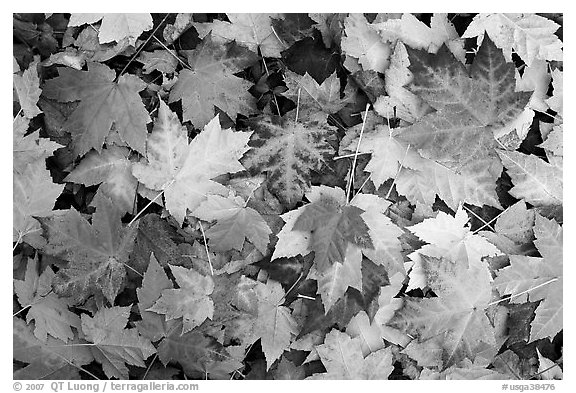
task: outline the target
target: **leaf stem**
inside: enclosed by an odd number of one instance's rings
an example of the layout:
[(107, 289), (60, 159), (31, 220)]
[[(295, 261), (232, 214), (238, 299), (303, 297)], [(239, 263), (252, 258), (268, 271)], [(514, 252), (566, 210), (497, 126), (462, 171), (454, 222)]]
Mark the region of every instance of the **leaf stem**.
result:
[(213, 266), (211, 260), (207, 244), (207, 240), (206, 238), (204, 229), (202, 224), (200, 220), (198, 220), (198, 221), (200, 227), (204, 242), (205, 249), (207, 256), (210, 269), (212, 277), (214, 274)]
[(403, 163), (404, 163), (407, 156), (407, 154), (411, 145), (409, 143), (408, 145), (403, 158), (398, 169), (391, 185), (389, 189), (385, 198), (385, 199), (389, 200), (388, 199), (392, 190), (394, 186), (398, 176), (403, 167)]
[[(273, 99), (277, 109), (278, 116), (281, 116), (278, 102), (277, 101), (276, 96), (273, 91), (272, 93)], [(264, 56), (262, 56), (262, 59), (265, 70), (266, 73), (268, 78), (270, 77), (269, 69), (268, 69)]]
[(301, 86), (298, 90), (297, 104), (296, 111), (295, 122), (299, 121), (298, 120), (299, 112), (299, 108), (301, 92)]
[(348, 186), (347, 184), (346, 200), (347, 204), (350, 199), (350, 195), (354, 180), (354, 175), (359, 149), (363, 135), (364, 130), (367, 118), (370, 103), (367, 103), (366, 106), (364, 117), (361, 129), (359, 138), (354, 156), (354, 159), (352, 164), (350, 176)]
[(474, 212), (463, 204), (462, 203), (462, 207), (467, 211), (476, 217), (476, 218), (484, 223), (484, 226), (486, 226), (490, 229), (495, 232), (495, 229), (481, 217)]

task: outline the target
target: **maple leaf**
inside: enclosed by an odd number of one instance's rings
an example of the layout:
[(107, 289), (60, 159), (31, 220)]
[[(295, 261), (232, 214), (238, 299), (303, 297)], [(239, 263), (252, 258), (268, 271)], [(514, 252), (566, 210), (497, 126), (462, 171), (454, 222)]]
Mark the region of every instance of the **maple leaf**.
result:
[(456, 58), (463, 63), (465, 58), (464, 43), (460, 38), (454, 26), (447, 18), (448, 14), (442, 13), (434, 13), (430, 20), (430, 26), (419, 20), (413, 15), (409, 13), (404, 13), (400, 19), (392, 18), (385, 21), (373, 24), (373, 29), (379, 32), (382, 39), (393, 42), (398, 40), (414, 49), (419, 49), (427, 51), (431, 53), (436, 53), (443, 44), (447, 46)]
[(558, 125), (553, 127), (552, 131), (545, 137), (545, 141), (541, 144), (539, 146), (549, 151), (554, 155), (559, 156), (563, 156), (563, 125)]
[(534, 243), (541, 254), (542, 258), (514, 255), (510, 255), (510, 266), (500, 270), (493, 284), (501, 294), (512, 294), (510, 301), (514, 303), (532, 302), (542, 300), (536, 310), (536, 315), (531, 324), (530, 342), (543, 338), (553, 337), (563, 328), (562, 319), (563, 304), (562, 300), (563, 280), (562, 258), (563, 254), (563, 228), (554, 221), (543, 217), (537, 213), (533, 229), (536, 239)]
[(33, 333), (34, 329), (32, 325), (28, 325), (21, 319), (17, 318), (13, 318), (13, 357), (18, 361), (28, 363), (28, 365), (14, 372), (13, 378), (21, 380), (34, 380), (49, 379), (53, 380), (64, 379), (80, 379), (79, 369), (93, 361), (93, 358), (88, 347), (82, 345), (77, 338), (67, 344), (63, 341), (48, 336), (46, 342), (40, 341)]
[(301, 199), (305, 191), (310, 187), (311, 171), (319, 171), (327, 165), (333, 154), (334, 150), (328, 142), (332, 137), (333, 127), (315, 121), (303, 123), (276, 116), (253, 119), (249, 124), (254, 133), (249, 143), (251, 148), (246, 154), (242, 161), (243, 165), (253, 174), (266, 172), (269, 184), (269, 189), (285, 204), (292, 207)]
[(326, 373), (318, 373), (307, 379), (357, 379), (370, 380), (387, 379), (393, 370), (392, 359), (392, 353), (390, 348), (384, 348), (370, 354), (364, 358), (362, 354), (361, 342), (359, 338), (352, 339), (350, 336), (335, 329), (327, 334), (324, 343), (315, 347), (327, 371)]
[(396, 45), (390, 59), (390, 63), (388, 67), (385, 71), (385, 87), (387, 96), (383, 95), (379, 96), (374, 104), (374, 110), (383, 117), (390, 118), (394, 115), (399, 118), (412, 123), (431, 111), (431, 107), (421, 98), (404, 87), (408, 85), (413, 81), (413, 75), (409, 68), (410, 63), (408, 53), (405, 46), (401, 41), (397, 41)]
[(237, 161), (248, 149), (247, 144), (250, 132), (234, 132), (230, 129), (221, 129), (218, 115), (208, 123), (201, 132), (189, 144), (186, 129), (182, 127), (177, 117), (164, 102), (160, 101), (159, 114), (147, 143), (147, 163), (134, 163), (133, 174), (142, 183), (152, 190), (163, 191), (167, 209), (180, 225), (184, 220), (187, 209), (192, 211), (197, 208), (207, 194), (223, 194), (228, 189), (211, 179), (222, 174), (239, 172), (245, 168)]
[(248, 91), (253, 84), (233, 74), (253, 64), (257, 58), (254, 54), (233, 42), (221, 45), (214, 41), (212, 37), (208, 37), (194, 50), (187, 52), (188, 63), (191, 68), (186, 68), (180, 72), (178, 79), (170, 92), (169, 101), (171, 103), (182, 99), (183, 115), (183, 121), (189, 120), (197, 128), (203, 128), (214, 117), (214, 105), (226, 113), (230, 118), (235, 119), (238, 113), (248, 115), (256, 112), (256, 100)]
[(38, 161), (43, 161), (52, 155), (54, 151), (64, 146), (45, 138), (40, 137), (40, 129), (25, 136), (30, 121), (23, 116), (17, 116), (13, 122), (13, 172), (22, 173), (28, 164), (34, 164)]
[(111, 201), (105, 197), (100, 197), (95, 201), (96, 211), (93, 215), (91, 225), (74, 209), (54, 212), (52, 216), (40, 219), (48, 244), (42, 249), (48, 254), (57, 256), (68, 261), (68, 266), (58, 272), (53, 287), (56, 293), (73, 298), (76, 303), (81, 303), (90, 296), (102, 294), (113, 304), (125, 277), (125, 264), (133, 247), (137, 226), (123, 229), (121, 221), (122, 212), (113, 205)]
[(435, 218), (429, 218), (420, 223), (406, 228), (428, 244), (408, 256), (416, 263), (410, 275), (409, 289), (426, 286), (425, 276), (421, 270), (424, 256), (435, 257), (439, 258), (443, 257), (448, 260), (466, 267), (476, 266), (487, 272), (487, 265), (482, 262), (482, 257), (501, 254), (500, 250), (484, 238), (473, 233), (467, 224), (469, 217), (460, 205), (454, 217), (439, 211)]
[(317, 23), (312, 26), (321, 32), (322, 38), (326, 48), (331, 48), (333, 43), (340, 47), (341, 42), (342, 32), (344, 29), (344, 22), (347, 16), (347, 13), (308, 13), (309, 17)]
[(552, 78), (553, 93), (552, 97), (548, 98), (546, 102), (551, 109), (555, 111), (561, 116), (563, 116), (563, 72), (557, 69), (556, 69), (551, 72)]
[(487, 32), (498, 47), (502, 49), (507, 60), (511, 62), (513, 50), (529, 67), (536, 59), (547, 60), (563, 60), (562, 43), (554, 33), (560, 26), (551, 20), (535, 14), (521, 13), (495, 13), (493, 14), (479, 14), (475, 16), (462, 37), (469, 38), (478, 36), (479, 41)]
[(80, 330), (80, 319), (68, 309), (70, 302), (65, 298), (58, 297), (52, 291), (52, 282), (55, 276), (51, 268), (47, 267), (41, 275), (38, 274), (38, 266), (37, 259), (29, 259), (27, 265), (26, 273), (24, 281), (14, 280), (14, 290), (17, 294), (19, 303), (25, 308), (28, 308), (25, 322), (29, 323), (34, 320), (35, 324), (34, 334), (40, 341), (47, 342), (48, 335), (66, 342), (74, 338), (71, 327)]
[(241, 45), (245, 46), (254, 53), (260, 52), (263, 57), (273, 57), (280, 58), (282, 50), (286, 49), (285, 45), (278, 37), (274, 31), (272, 26), (273, 20), (282, 17), (278, 14), (252, 13), (227, 13), (227, 17), (230, 22), (215, 20), (210, 23), (195, 23), (194, 25), (198, 31), (200, 38), (204, 38), (210, 31), (218, 44), (235, 40)]
[(384, 348), (384, 342), (381, 336), (381, 329), (376, 321), (370, 321), (368, 316), (365, 311), (361, 311), (351, 319), (346, 329), (346, 333), (353, 338), (359, 337), (361, 342), (362, 356), (365, 357), (372, 353)]
[(498, 153), (512, 180), (514, 186), (509, 192), (513, 197), (520, 198), (536, 206), (555, 205), (561, 205), (563, 201), (563, 191), (562, 168), (551, 164), (534, 155), (528, 155), (518, 152), (512, 151), (498, 150)]
[(38, 100), (42, 92), (39, 86), (40, 81), (38, 75), (37, 68), (39, 63), (39, 59), (35, 59), (24, 72), (22, 75), (17, 74), (13, 74), (13, 82), (18, 98), (21, 110), (26, 118), (30, 119), (43, 112), (37, 106)]
[(258, 316), (255, 322), (252, 339), (254, 340), (261, 338), (262, 349), (265, 355), (268, 370), (272, 365), (290, 345), (292, 337), (298, 335), (298, 325), (289, 308), (281, 305), (285, 295), (284, 291), (280, 283), (269, 279), (266, 284), (260, 284), (255, 288), (258, 299)]
[(257, 211), (249, 207), (245, 206), (245, 201), (240, 197), (229, 196), (228, 198), (217, 195), (210, 195), (192, 214), (195, 216), (207, 221), (217, 220), (216, 224), (211, 227), (206, 231), (206, 235), (210, 240), (210, 248), (217, 251), (227, 251), (231, 249), (242, 251), (245, 239), (249, 240), (260, 252), (265, 253), (269, 240), (269, 236), (272, 232), (267, 223)]
[(516, 91), (534, 91), (528, 106), (532, 109), (545, 113), (548, 108), (548, 104), (544, 102), (551, 78), (551, 76), (548, 72), (548, 66), (546, 62), (542, 60), (538, 60), (533, 62), (531, 66), (525, 67), (522, 76), (516, 70)]
[(288, 89), (283, 95), (290, 99), (295, 103), (299, 103), (299, 118), (312, 120), (320, 116), (318, 110), (327, 114), (336, 113), (347, 104), (347, 99), (340, 99), (340, 81), (335, 71), (319, 85), (307, 72), (302, 76), (291, 71), (287, 70), (284, 76), (284, 81)]
[(348, 55), (358, 59), (360, 64), (364, 70), (371, 70), (383, 73), (388, 68), (390, 52), (390, 44), (382, 40), (374, 28), (372, 24), (369, 24), (363, 14), (351, 13), (344, 22), (346, 36), (342, 36), (341, 43), (342, 51)]
[(151, 311), (147, 311), (159, 298), (163, 290), (174, 288), (172, 283), (158, 262), (153, 253), (150, 256), (148, 267), (143, 277), (142, 286), (136, 290), (139, 302), (138, 306), (142, 320), (137, 325), (138, 330), (142, 336), (150, 339), (150, 341), (155, 342), (166, 336), (170, 330), (172, 324), (166, 322), (164, 317)]
[(70, 18), (68, 26), (81, 26), (85, 24), (93, 24), (102, 20), (98, 36), (101, 44), (113, 41), (120, 42), (126, 37), (131, 45), (135, 45), (137, 38), (145, 31), (150, 30), (153, 26), (152, 16), (148, 13), (81, 13), (83, 14), (73, 13)]
[(78, 106), (67, 120), (64, 127), (72, 133), (74, 150), (77, 155), (83, 155), (92, 148), (100, 152), (106, 137), (110, 132), (113, 124), (121, 137), (132, 149), (144, 154), (147, 131), (146, 124), (151, 120), (138, 93), (147, 86), (142, 80), (133, 75), (122, 75), (115, 81), (116, 73), (104, 64), (89, 62), (87, 72), (68, 68), (58, 68), (59, 76), (46, 82), (43, 91), (44, 96), (63, 102), (80, 101)]
[(144, 65), (144, 73), (148, 74), (156, 70), (166, 74), (166, 73), (170, 74), (174, 73), (176, 68), (178, 64), (178, 59), (172, 54), (166, 50), (156, 50), (152, 52), (144, 52), (138, 57), (138, 61)]
[(398, 129), (398, 137), (419, 149), (423, 156), (435, 160), (458, 172), (482, 160), (497, 160), (494, 148), (496, 144), (493, 133), (494, 128), (514, 120), (523, 110), (530, 97), (529, 93), (515, 91), (514, 64), (506, 63), (500, 50), (496, 48), (488, 37), (483, 41), (469, 72), (448, 50), (446, 46), (442, 46), (435, 56), (422, 51), (409, 50), (410, 62), (410, 69), (415, 76), (410, 88), (437, 111), (423, 117), (416, 124), (404, 129)]
[(128, 369), (126, 364), (145, 368), (145, 360), (157, 351), (147, 339), (140, 337), (136, 328), (126, 329), (125, 327), (128, 322), (131, 306), (121, 307), (117, 306), (110, 308), (101, 308), (91, 317), (85, 314), (82, 315), (82, 328), (87, 341), (91, 342), (90, 351), (96, 360), (101, 363), (105, 374), (110, 378), (114, 377), (119, 379), (128, 378)]
[(499, 161), (485, 160), (470, 164), (466, 173), (457, 173), (432, 160), (423, 159), (419, 170), (413, 170), (403, 167), (396, 178), (396, 186), (399, 193), (406, 196), (409, 201), (421, 208), (429, 208), (434, 202), (436, 194), (452, 209), (456, 211), (459, 205), (466, 202), (478, 206), (487, 205), (501, 208), (494, 186), (502, 171), (502, 166)]
[(350, 205), (342, 206), (337, 199), (325, 196), (318, 201), (307, 205), (304, 211), (294, 223), (293, 230), (310, 232), (310, 249), (315, 252), (314, 261), (319, 271), (323, 272), (335, 262), (343, 262), (348, 244), (351, 243), (360, 247), (373, 248), (373, 244), (368, 232), (368, 227), (360, 215), (365, 211), (355, 206)]
[(229, 378), (228, 373), (232, 372), (236, 369), (241, 368), (242, 364), (230, 356), (227, 350), (214, 340), (205, 336), (201, 333), (193, 331), (183, 334), (180, 331), (172, 333), (162, 340), (158, 347), (158, 357), (165, 366), (172, 361), (177, 361), (188, 375), (199, 377), (198, 372), (205, 378), (209, 375), (217, 377), (222, 377)]
[(362, 263), (362, 254), (360, 249), (352, 244), (348, 243), (341, 262), (334, 262), (322, 271), (315, 269), (310, 271), (308, 277), (317, 280), (317, 291), (321, 296), (325, 314), (329, 312), (339, 299), (342, 298), (349, 287), (355, 288), (362, 292), (362, 273), (361, 269)]
[(172, 265), (170, 268), (180, 288), (176, 289), (169, 288), (163, 290), (160, 298), (156, 301), (152, 307), (147, 308), (148, 311), (166, 315), (167, 321), (183, 317), (183, 334), (190, 331), (201, 324), (205, 319), (213, 317), (214, 307), (213, 300), (208, 296), (214, 291), (214, 283), (210, 276), (204, 276), (198, 273), (194, 270)]
[(494, 330), (484, 310), (488, 306), (491, 296), (490, 274), (488, 270), (476, 265), (466, 268), (463, 264), (453, 262), (440, 258), (429, 257), (424, 255), (422, 259), (422, 267), (429, 286), (438, 297), (434, 298), (405, 298), (404, 305), (394, 316), (389, 325), (403, 330), (412, 336), (417, 337), (420, 344), (432, 339), (439, 349), (435, 354), (445, 369), (465, 358), (472, 360), (487, 347), (495, 345)]
[(44, 159), (31, 162), (21, 173), (15, 173), (13, 176), (13, 241), (19, 242), (24, 241), (34, 246), (41, 247), (46, 241), (41, 237), (42, 229), (35, 217), (43, 217), (48, 216), (52, 213), (52, 209), (58, 197), (62, 192), (64, 185), (54, 183), (49, 172), (45, 167)]
[(100, 184), (98, 191), (108, 198), (124, 212), (132, 212), (136, 194), (137, 180), (132, 173), (132, 163), (129, 159), (129, 149), (112, 145), (100, 152), (94, 151), (90, 151), (74, 169), (64, 180), (64, 181), (82, 184), (89, 186)]

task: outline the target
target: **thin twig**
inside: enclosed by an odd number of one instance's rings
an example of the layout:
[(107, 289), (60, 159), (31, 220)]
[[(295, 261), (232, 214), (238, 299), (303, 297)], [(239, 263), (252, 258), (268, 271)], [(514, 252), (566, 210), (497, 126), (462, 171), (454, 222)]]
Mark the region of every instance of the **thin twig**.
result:
[(290, 292), (296, 285), (302, 277), (303, 276), (303, 272), (301, 272), (298, 278), (290, 288), (286, 291), (284, 295), (277, 304), (278, 305), (282, 304), (284, 301), (284, 300)]
[(120, 77), (127, 69), (129, 66), (136, 58), (144, 48), (147, 45), (154, 35), (163, 24), (166, 20), (170, 14), (168, 12), (165, 17), (163, 19), (156, 27), (148, 37), (145, 41), (138, 49), (130, 59), (129, 61), (124, 67), (115, 79), (116, 82)]
[(20, 114), (21, 114), (23, 110), (22, 106), (16, 115), (13, 120), (13, 123), (18, 119)]
[(212, 277), (214, 274), (213, 266), (212, 264), (208, 248), (205, 233), (201, 221), (198, 221), (200, 227), (204, 242), (205, 249), (207, 256), (210, 269)]
[(507, 211), (513, 206), (511, 205), (503, 211), (501, 212), (496, 216), (473, 232), (473, 234), (475, 234), (496, 220), (503, 214)]
[(15, 317), (25, 310), (31, 307), (34, 304), (30, 304), (24, 307), (20, 310), (13, 314), (13, 317)]
[(296, 110), (295, 123), (297, 123), (299, 114), (299, 108), (301, 92), (301, 86), (298, 90), (297, 105)]
[(468, 208), (463, 204), (462, 203), (462, 207), (468, 211), (470, 213), (476, 217), (476, 218), (484, 223), (484, 226), (486, 226), (490, 229), (495, 232), (495, 229), (481, 217), (475, 213), (475, 212)]
[[(337, 160), (345, 158), (353, 157), (357, 154), (354, 153), (350, 153), (352, 154), (348, 154), (340, 156), (334, 157), (333, 160)], [(360, 152), (356, 155), (359, 155), (372, 154), (371, 152)]]
[(507, 300), (511, 300), (511, 299), (519, 296), (539, 288), (549, 284), (558, 280), (558, 278), (554, 278), (536, 286), (520, 292), (512, 295), (510, 297), (506, 297), (492, 302), (488, 304), (488, 307), (502, 302)]
[(144, 376), (143, 374), (142, 380), (145, 380), (148, 374), (151, 369), (151, 368), (158, 356), (158, 354), (156, 353), (153, 358), (146, 370)]
[(168, 51), (170, 55), (176, 59), (182, 66), (190, 70), (192, 70), (192, 68), (169, 49), (165, 44), (160, 41), (157, 37), (153, 36), (153, 37), (164, 49)]
[(151, 205), (164, 193), (166, 189), (172, 185), (176, 179), (172, 179), (159, 193), (159, 194), (150, 201), (143, 209), (139, 211), (136, 215), (130, 222), (127, 227), (131, 226), (136, 219)]
[(359, 150), (366, 122), (370, 103), (367, 103), (366, 106), (365, 113), (361, 129), (359, 138), (356, 149), (349, 179), (349, 183), (347, 186), (346, 198), (346, 202), (350, 201), (350, 195), (354, 180), (354, 174)]

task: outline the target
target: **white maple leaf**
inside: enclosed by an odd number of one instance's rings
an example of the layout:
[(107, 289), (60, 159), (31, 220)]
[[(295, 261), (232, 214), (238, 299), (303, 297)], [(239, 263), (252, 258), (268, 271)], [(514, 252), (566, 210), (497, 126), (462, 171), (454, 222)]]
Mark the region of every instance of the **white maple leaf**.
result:
[(163, 191), (167, 209), (180, 224), (185, 220), (187, 210), (195, 210), (208, 194), (226, 194), (227, 188), (211, 179), (222, 174), (238, 172), (245, 169), (238, 160), (248, 148), (247, 143), (251, 132), (234, 132), (230, 129), (221, 129), (218, 115), (205, 126), (203, 131), (189, 143), (186, 130), (180, 123), (177, 116), (161, 100), (159, 113), (154, 128), (147, 141), (147, 162), (133, 164), (133, 173), (138, 180), (152, 190)]
[(148, 13), (72, 13), (68, 26), (81, 26), (85, 24), (94, 24), (102, 20), (98, 35), (100, 44), (102, 44), (114, 41), (119, 42), (128, 37), (128, 42), (132, 45), (136, 44), (136, 39), (145, 31), (150, 30), (153, 26), (152, 16)]
[(492, 13), (490, 14), (479, 14), (475, 16), (462, 37), (467, 38), (477, 37), (480, 42), (486, 31), (498, 47), (502, 49), (508, 62), (512, 60), (512, 51), (516, 52), (525, 63), (530, 67), (535, 60), (563, 60), (562, 42), (554, 34), (560, 26), (553, 21), (539, 15), (528, 13)]

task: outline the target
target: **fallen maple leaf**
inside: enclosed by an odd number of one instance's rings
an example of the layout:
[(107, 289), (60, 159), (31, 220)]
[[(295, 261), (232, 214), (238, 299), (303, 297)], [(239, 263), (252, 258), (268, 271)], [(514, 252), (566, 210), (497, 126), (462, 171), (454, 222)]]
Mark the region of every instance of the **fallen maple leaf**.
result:
[(101, 308), (91, 317), (86, 314), (82, 314), (82, 329), (88, 342), (94, 343), (88, 348), (96, 360), (101, 363), (105, 374), (110, 378), (114, 377), (119, 379), (128, 378), (128, 369), (126, 364), (145, 368), (145, 360), (157, 351), (147, 339), (140, 337), (136, 328), (126, 329), (125, 327), (128, 322), (131, 306), (121, 307), (117, 306), (110, 308)]
[(377, 31), (372, 24), (368, 23), (363, 14), (353, 13), (344, 20), (345, 32), (346, 36), (342, 36), (341, 43), (341, 48), (344, 53), (357, 59), (364, 70), (371, 70), (383, 73), (387, 68), (389, 64), (389, 58), (391, 51), (390, 44), (381, 39)]
[(362, 354), (361, 342), (359, 338), (353, 339), (347, 334), (334, 329), (327, 336), (323, 344), (315, 347), (327, 371), (326, 373), (317, 373), (307, 379), (356, 379), (371, 380), (388, 379), (393, 369), (391, 348), (384, 348), (370, 354), (365, 359)]
[(454, 26), (448, 19), (448, 14), (444, 13), (436, 13), (431, 16), (430, 27), (410, 13), (404, 13), (400, 19), (392, 18), (385, 21), (373, 24), (373, 28), (380, 33), (382, 39), (390, 42), (401, 41), (406, 45), (414, 49), (419, 49), (427, 51), (431, 53), (436, 53), (443, 44), (447, 46), (456, 58), (463, 63), (465, 59), (464, 42), (459, 36)]
[(85, 365), (89, 364), (94, 359), (88, 347), (84, 345), (76, 338), (67, 343), (49, 336), (46, 342), (40, 341), (34, 334), (32, 325), (28, 325), (21, 319), (17, 318), (13, 318), (13, 356), (17, 361), (28, 363), (25, 367), (14, 372), (14, 377), (23, 380), (64, 379), (71, 380), (80, 378), (79, 370)]
[(482, 160), (497, 160), (494, 148), (496, 144), (493, 133), (493, 127), (503, 125), (515, 119), (523, 110), (530, 97), (529, 93), (515, 92), (514, 64), (506, 63), (500, 50), (486, 37), (475, 58), (469, 72), (448, 50), (446, 46), (441, 47), (435, 56), (422, 51), (409, 50), (410, 60), (410, 69), (415, 76), (410, 88), (437, 111), (423, 117), (416, 124), (404, 129), (398, 129), (398, 137), (419, 149), (424, 157), (436, 160), (446, 166), (459, 172), (465, 170), (467, 166), (476, 164)]
[(198, 273), (194, 270), (176, 266), (171, 266), (171, 270), (179, 287), (178, 289), (167, 288), (163, 290), (160, 298), (156, 301), (152, 307), (147, 308), (148, 311), (166, 315), (167, 321), (183, 317), (183, 334), (190, 331), (201, 324), (207, 318), (212, 318), (214, 310), (214, 306), (212, 300), (209, 296), (214, 290), (214, 283), (210, 276), (204, 276)]
[(442, 258), (422, 256), (422, 268), (429, 286), (438, 297), (434, 298), (405, 298), (404, 305), (388, 324), (401, 329), (417, 339), (421, 343), (432, 339), (439, 348), (435, 355), (444, 368), (456, 364), (464, 358), (468, 358), (473, 361), (477, 355), (490, 346), (495, 344), (494, 329), (490, 323), (485, 311), (491, 298), (490, 274), (488, 270), (476, 265), (466, 268), (463, 263), (451, 262)]
[(67, 68), (58, 68), (59, 76), (46, 82), (43, 91), (44, 96), (63, 102), (80, 101), (79, 105), (65, 123), (66, 129), (72, 133), (73, 138), (74, 152), (78, 155), (83, 155), (92, 148), (100, 152), (105, 139), (109, 133), (113, 124), (124, 142), (137, 151), (144, 155), (147, 132), (146, 125), (150, 118), (138, 93), (146, 87), (145, 82), (133, 75), (122, 75), (115, 81), (116, 73), (105, 65), (91, 62), (88, 66), (88, 71), (83, 71)]
[(79, 13), (73, 13), (70, 18), (68, 26), (81, 26), (85, 24), (94, 24), (102, 20), (98, 36), (101, 44), (113, 41), (119, 42), (125, 38), (128, 38), (129, 43), (134, 46), (136, 39), (145, 31), (150, 30), (153, 26), (152, 16), (148, 13)]
[(144, 52), (138, 57), (138, 61), (142, 63), (144, 67), (144, 73), (148, 74), (156, 70), (161, 72), (164, 74), (170, 74), (174, 73), (178, 64), (178, 59), (170, 52), (166, 50), (156, 50), (152, 52)]
[(551, 164), (534, 155), (528, 155), (518, 152), (512, 151), (498, 150), (498, 153), (508, 173), (512, 179), (514, 187), (508, 192), (517, 198), (520, 198), (536, 206), (559, 205), (563, 203), (563, 181), (562, 168)]
[(368, 232), (368, 227), (360, 215), (365, 212), (358, 207), (349, 205), (343, 206), (336, 199), (325, 196), (316, 202), (308, 204), (293, 226), (292, 230), (310, 232), (310, 249), (315, 252), (314, 261), (317, 268), (320, 272), (324, 272), (335, 262), (344, 262), (347, 247), (349, 243), (366, 248), (373, 248), (373, 244)]
[(163, 290), (172, 289), (173, 285), (153, 254), (151, 254), (148, 267), (142, 279), (142, 286), (136, 290), (139, 302), (138, 306), (142, 320), (136, 325), (140, 334), (154, 342), (155, 342), (168, 335), (171, 328), (173, 328), (173, 323), (167, 322), (163, 316), (151, 311), (147, 311), (160, 297)]
[(256, 113), (256, 100), (248, 91), (253, 84), (248, 81), (238, 77), (233, 74), (249, 66), (256, 61), (257, 57), (252, 53), (234, 43), (219, 44), (209, 36), (198, 47), (187, 54), (189, 67), (181, 71), (175, 84), (170, 92), (169, 103), (182, 100), (183, 114), (183, 121), (189, 120), (197, 128), (203, 128), (214, 116), (214, 106), (218, 107), (234, 120), (239, 113), (246, 115)]
[(27, 69), (23, 73), (22, 75), (17, 74), (13, 74), (13, 82), (18, 98), (21, 110), (26, 118), (30, 119), (43, 112), (38, 108), (37, 103), (42, 91), (39, 86), (40, 80), (39, 80), (37, 68), (39, 63), (39, 58), (30, 63)]
[(282, 17), (278, 14), (254, 13), (226, 13), (230, 22), (215, 20), (210, 23), (195, 23), (194, 25), (198, 31), (200, 38), (203, 38), (210, 32), (219, 45), (233, 40), (246, 47), (256, 54), (259, 50), (263, 57), (280, 57), (283, 50), (287, 48), (283, 42), (279, 39), (272, 26), (273, 20)]
[(51, 215), (56, 200), (62, 192), (64, 188), (64, 184), (57, 184), (53, 182), (48, 170), (46, 170), (44, 160), (40, 159), (32, 162), (24, 168), (22, 172), (13, 174), (13, 241), (19, 242), (24, 241), (34, 246), (41, 247), (45, 242), (41, 235), (43, 230), (35, 217), (45, 217)]
[(40, 129), (25, 136), (28, 129), (30, 120), (22, 116), (17, 116), (13, 122), (13, 171), (17, 173), (22, 173), (28, 164), (36, 165), (38, 161), (44, 162), (44, 160), (52, 155), (55, 151), (63, 146), (46, 138), (40, 137)]
[(334, 150), (328, 142), (332, 139), (333, 127), (315, 121), (303, 123), (294, 121), (285, 117), (272, 116), (268, 118), (251, 119), (249, 123), (254, 132), (249, 144), (251, 148), (242, 160), (243, 165), (255, 175), (266, 171), (269, 184), (269, 189), (285, 204), (292, 208), (301, 199), (305, 191), (310, 187), (311, 171), (318, 171), (327, 166), (333, 154)]
[(513, 50), (529, 67), (536, 59), (547, 60), (563, 60), (562, 41), (553, 33), (561, 26), (551, 20), (535, 14), (525, 13), (499, 13), (485, 14), (476, 15), (462, 36), (464, 38), (478, 37), (479, 41), (487, 32), (498, 47), (502, 49), (507, 60), (511, 62)]
[(93, 215), (91, 224), (74, 209), (54, 212), (51, 217), (39, 218), (45, 233), (48, 243), (43, 249), (48, 254), (57, 256), (69, 262), (67, 267), (59, 271), (53, 285), (54, 291), (61, 295), (71, 297), (76, 304), (82, 302), (92, 295), (104, 295), (109, 302), (113, 304), (125, 277), (125, 264), (133, 247), (136, 234), (137, 226), (129, 228), (123, 228), (121, 221), (122, 212), (113, 205), (111, 201), (105, 197), (100, 197), (95, 201), (96, 211)]
[(98, 192), (109, 198), (124, 212), (132, 212), (135, 201), (136, 194), (137, 180), (132, 173), (132, 163), (128, 157), (130, 153), (129, 149), (112, 145), (100, 152), (94, 151), (90, 151), (74, 169), (64, 180), (89, 186), (100, 184)]
[(436, 217), (427, 219), (422, 222), (406, 228), (428, 244), (423, 246), (409, 256), (415, 263), (410, 274), (410, 280), (409, 289), (422, 288), (428, 284), (422, 270), (425, 256), (430, 257), (445, 258), (453, 263), (461, 264), (465, 267), (477, 267), (482, 271), (488, 272), (487, 264), (482, 262), (482, 257), (501, 254), (500, 250), (484, 238), (473, 233), (467, 224), (469, 217), (460, 205), (454, 217), (440, 211), (437, 213)]
[(261, 253), (265, 253), (269, 240), (269, 236), (272, 232), (263, 218), (256, 210), (246, 206), (244, 200), (240, 197), (229, 196), (228, 198), (217, 195), (210, 195), (192, 214), (195, 216), (207, 221), (217, 220), (216, 224), (212, 226), (206, 231), (206, 235), (210, 240), (210, 249), (218, 251), (227, 251), (231, 249), (242, 251), (245, 239), (249, 240)]
[(250, 132), (234, 132), (230, 129), (221, 129), (218, 115), (206, 125), (201, 133), (188, 143), (187, 131), (180, 123), (177, 116), (160, 100), (159, 114), (147, 144), (147, 162), (135, 163), (133, 167), (133, 174), (142, 183), (152, 190), (163, 191), (167, 209), (181, 225), (188, 210), (194, 211), (208, 194), (221, 194), (226, 192), (226, 187), (210, 179), (223, 174), (237, 172), (245, 169), (238, 160), (248, 148), (247, 144)]
[(299, 118), (305, 120), (312, 120), (320, 116), (319, 111), (329, 114), (336, 113), (346, 105), (348, 100), (340, 98), (340, 81), (335, 72), (323, 81), (322, 84), (318, 84), (314, 78), (307, 73), (303, 76), (287, 70), (284, 77), (284, 81), (288, 89), (283, 95), (298, 104), (299, 112)]
[(293, 336), (298, 335), (298, 325), (289, 308), (281, 305), (285, 295), (284, 291), (280, 283), (270, 280), (265, 284), (260, 284), (255, 288), (258, 299), (258, 316), (254, 326), (252, 341), (261, 338), (262, 349), (266, 357), (267, 369), (276, 361), (289, 346)]
[(563, 228), (554, 221), (543, 217), (537, 213), (534, 226), (534, 233), (536, 237), (534, 243), (541, 254), (541, 258), (516, 255), (510, 255), (510, 266), (500, 270), (493, 284), (501, 294), (512, 294), (510, 301), (514, 303), (541, 301), (536, 310), (536, 315), (531, 324), (530, 342), (540, 339), (555, 336), (563, 327), (563, 303), (562, 299), (563, 281), (562, 259), (563, 251)]
[(14, 289), (18, 297), (18, 301), (24, 308), (28, 308), (26, 316), (26, 322), (35, 321), (34, 334), (40, 341), (47, 342), (48, 335), (66, 342), (74, 338), (74, 334), (71, 328), (80, 329), (80, 320), (78, 316), (70, 311), (68, 307), (71, 303), (68, 299), (59, 297), (52, 291), (52, 282), (55, 276), (53, 270), (48, 266), (41, 275), (37, 272), (38, 266), (37, 259), (28, 259), (26, 273), (24, 281), (14, 280)]
[(561, 116), (563, 116), (563, 72), (557, 69), (556, 69), (551, 72), (552, 77), (553, 93), (552, 97), (548, 98), (546, 102), (551, 109), (555, 111)]

